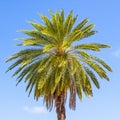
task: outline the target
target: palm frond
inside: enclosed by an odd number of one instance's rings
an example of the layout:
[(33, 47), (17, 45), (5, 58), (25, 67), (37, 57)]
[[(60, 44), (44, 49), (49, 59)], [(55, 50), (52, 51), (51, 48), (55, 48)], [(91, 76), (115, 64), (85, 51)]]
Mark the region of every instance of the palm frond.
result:
[[(56, 42), (56, 40), (54, 38), (46, 36), (47, 35), (43, 34), (40, 32), (36, 30), (22, 30), (18, 31), (28, 35), (32, 37), (32, 41), (33, 40), (37, 40), (38, 43), (38, 41), (42, 44), (49, 44), (47, 43), (51, 44), (55, 44)], [(26, 40), (26, 39), (20, 39), (22, 40)], [(28, 38), (27, 41), (28, 40), (29, 40)], [(30, 40), (31, 40), (31, 39), (30, 39)]]
[(87, 33), (93, 29), (94, 28), (94, 24), (91, 24), (87, 26), (82, 29), (81, 29), (83, 33)]
[(52, 23), (49, 19), (49, 17), (48, 19), (45, 15), (41, 14), (43, 15), (40, 15), (43, 21), (47, 28), (51, 30), (51, 32), (53, 32), (54, 34), (55, 30), (54, 27)]
[(86, 73), (86, 79), (84, 79), (84, 83), (82, 85), (83, 91), (87, 97), (92, 96), (93, 95), (92, 90), (92, 85), (91, 85), (89, 77), (88, 77)]
[(81, 45), (77, 45), (73, 47), (73, 50), (78, 49), (89, 50), (96, 51), (100, 51), (100, 49), (98, 45), (94, 44), (79, 44)]
[(86, 33), (87, 32), (83, 33), (83, 34), (81, 39), (89, 37), (97, 33), (99, 31), (92, 30), (90, 31)]
[(64, 33), (65, 35), (69, 33), (68, 32), (70, 31), (70, 25), (72, 21), (73, 16), (72, 11), (71, 11), (66, 18), (65, 22), (64, 23)]
[(94, 62), (90, 61), (86, 61), (87, 64), (101, 77), (99, 78), (103, 78), (109, 81), (109, 79), (105, 71), (101, 66)]
[(72, 43), (82, 38), (82, 34), (83, 34), (81, 30), (77, 30), (73, 32), (68, 35), (65, 39), (63, 44), (65, 48), (66, 47), (67, 48), (71, 46)]
[(110, 66), (108, 65), (106, 64), (108, 63), (106, 63), (101, 59), (97, 57), (93, 57), (93, 59), (99, 63), (109, 71), (112, 72), (112, 70)]
[(80, 30), (82, 29), (89, 20), (87, 17), (86, 19), (85, 19), (78, 24), (74, 29), (73, 31)]
[(45, 29), (45, 27), (39, 23), (35, 22), (27, 22), (30, 24), (40, 32)]
[(89, 68), (85, 67), (85, 70), (95, 85), (99, 90), (100, 86), (100, 85), (95, 75)]

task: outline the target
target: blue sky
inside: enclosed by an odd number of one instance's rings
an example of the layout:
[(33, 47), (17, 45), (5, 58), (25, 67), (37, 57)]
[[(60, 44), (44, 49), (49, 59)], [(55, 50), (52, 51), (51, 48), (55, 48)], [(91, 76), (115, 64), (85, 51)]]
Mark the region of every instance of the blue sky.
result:
[(93, 85), (93, 89), (94, 97), (87, 99), (84, 95), (81, 103), (77, 98), (77, 104), (76, 111), (69, 110), (68, 105), (68, 101), (66, 105), (67, 116), (67, 120), (111, 120), (120, 119), (120, 61), (120, 29), (120, 0), (99, 0), (101, 1), (93, 0), (62, 0), (45, 0), (43, 3), (43, 0), (11, 0), (5, 1), (0, 0), (0, 42), (1, 40), (0, 49), (0, 120), (49, 120), (56, 120), (56, 114), (54, 109), (50, 112), (46, 111), (45, 105), (43, 105), (42, 98), (37, 102), (34, 100), (32, 94), (28, 99), (28, 95), (25, 91), (25, 84), (23, 83), (19, 84), (16, 88), (16, 83), (15, 78), (11, 78), (13, 70), (6, 74), (5, 72), (10, 64), (5, 63), (7, 57), (21, 49), (21, 48), (14, 45), (18, 43), (15, 38), (23, 37), (24, 35), (15, 31), (22, 29), (31, 29), (30, 25), (25, 22), (28, 21), (41, 21), (37, 13), (42, 13), (49, 16), (49, 10), (51, 9), (54, 11), (64, 9), (66, 15), (71, 10), (73, 10), (74, 15), (78, 14), (79, 16), (77, 23), (87, 17), (90, 18), (90, 23), (95, 23), (95, 29), (99, 31), (96, 35), (86, 39), (86, 42), (96, 42), (108, 44), (113, 47), (110, 49), (105, 49), (95, 55), (105, 60), (113, 69), (113, 73), (108, 73), (110, 77), (110, 82), (105, 81), (100, 79), (101, 89), (97, 90)]

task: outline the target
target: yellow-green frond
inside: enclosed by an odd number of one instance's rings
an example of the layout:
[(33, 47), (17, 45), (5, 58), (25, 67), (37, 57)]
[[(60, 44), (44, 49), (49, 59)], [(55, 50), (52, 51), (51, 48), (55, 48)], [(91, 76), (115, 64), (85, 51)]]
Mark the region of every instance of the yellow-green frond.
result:
[(88, 32), (94, 28), (94, 24), (91, 24), (87, 26), (82, 29), (81, 29), (83, 33), (84, 33)]
[(85, 69), (87, 73), (91, 79), (92, 82), (93, 80), (93, 82), (98, 89), (100, 88), (100, 85), (95, 75), (89, 68), (85, 68)]
[(86, 19), (85, 19), (78, 24), (74, 29), (73, 31), (79, 30), (82, 29), (89, 20), (87, 17)]
[(47, 28), (49, 28), (51, 31), (52, 32), (54, 33), (55, 32), (54, 27), (52, 23), (49, 19), (50, 18), (48, 18), (44, 15), (42, 13), (41, 17), (43, 21)]
[(39, 31), (41, 32), (41, 31), (45, 29), (45, 27), (39, 23), (35, 22), (27, 22), (30, 24)]
[(109, 71), (112, 72), (112, 70), (110, 66), (106, 63), (104, 63), (106, 62), (101, 59), (97, 57), (94, 57), (92, 58), (103, 66)]
[(77, 45), (72, 48), (74, 49), (78, 49), (89, 50), (96, 51), (100, 51), (100, 49), (98, 45), (92, 44), (79, 44), (81, 45)]

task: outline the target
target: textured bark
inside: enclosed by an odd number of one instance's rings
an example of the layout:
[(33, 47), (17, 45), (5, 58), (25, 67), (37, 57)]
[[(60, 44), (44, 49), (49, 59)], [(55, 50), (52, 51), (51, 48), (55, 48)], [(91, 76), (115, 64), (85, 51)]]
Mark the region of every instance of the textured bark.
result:
[(57, 96), (57, 98), (55, 100), (56, 111), (58, 120), (65, 120), (66, 119), (65, 108), (64, 94), (59, 95), (61, 96)]

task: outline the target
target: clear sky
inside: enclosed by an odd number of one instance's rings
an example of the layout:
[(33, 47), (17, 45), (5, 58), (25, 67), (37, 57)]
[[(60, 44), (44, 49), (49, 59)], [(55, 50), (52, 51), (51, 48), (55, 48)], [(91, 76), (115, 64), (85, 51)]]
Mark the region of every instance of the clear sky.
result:
[(120, 61), (120, 4), (120, 0), (59, 0), (0, 0), (0, 42), (1, 40), (0, 49), (0, 120), (56, 120), (56, 114), (54, 109), (50, 112), (46, 110), (45, 105), (43, 105), (42, 98), (37, 102), (34, 100), (32, 94), (28, 99), (28, 95), (25, 91), (25, 84), (23, 83), (19, 84), (16, 88), (16, 83), (15, 78), (11, 78), (13, 70), (6, 74), (5, 72), (10, 64), (11, 63), (5, 64), (7, 57), (21, 49), (21, 48), (14, 45), (18, 43), (15, 38), (23, 37), (24, 35), (15, 31), (22, 29), (29, 29), (32, 27), (25, 21), (41, 21), (37, 13), (42, 13), (49, 16), (49, 10), (51, 9), (54, 11), (64, 9), (66, 15), (71, 10), (73, 10), (74, 15), (78, 14), (79, 16), (77, 23), (87, 17), (90, 18), (90, 23), (95, 23), (95, 29), (99, 31), (96, 35), (89, 38), (84, 41), (89, 42), (95, 42), (108, 44), (113, 48), (109, 49), (105, 49), (95, 55), (105, 60), (112, 68), (114, 72), (112, 74), (108, 73), (110, 77), (110, 82), (105, 81), (100, 79), (101, 89), (97, 90), (93, 85), (93, 90), (94, 96), (88, 99), (84, 95), (81, 103), (77, 98), (77, 106), (75, 111), (69, 110), (68, 105), (68, 101), (66, 105), (67, 111), (67, 120), (120, 120)]

